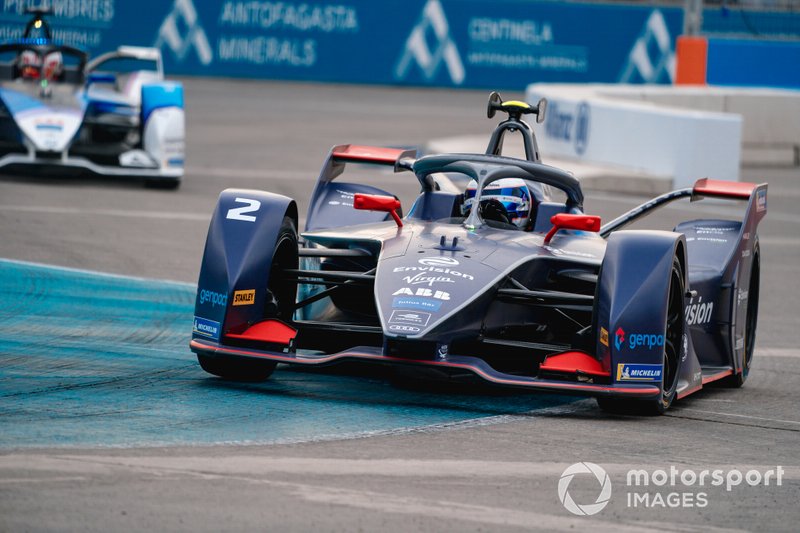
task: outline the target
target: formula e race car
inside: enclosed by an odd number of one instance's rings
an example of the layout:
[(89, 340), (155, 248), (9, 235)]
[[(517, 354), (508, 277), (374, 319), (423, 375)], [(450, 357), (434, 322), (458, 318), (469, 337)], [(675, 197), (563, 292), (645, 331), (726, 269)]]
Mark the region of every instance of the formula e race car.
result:
[[(400, 366), (413, 373), (445, 379), (470, 379), (524, 389), (593, 396), (609, 411), (662, 413), (675, 401), (716, 380), (738, 387), (746, 380), (753, 359), (759, 294), (760, 250), (756, 229), (767, 210), (767, 185), (699, 179), (693, 187), (666, 193), (602, 226), (599, 217), (583, 214), (584, 195), (576, 177), (541, 162), (535, 136), (521, 115), (533, 113), (542, 122), (547, 103), (504, 102), (493, 92), (488, 106), (490, 119), (497, 111), (509, 114), (492, 135), (486, 154), (439, 154), (415, 159), (413, 151), (353, 145), (334, 146), (325, 163), (310, 202), (305, 232), (298, 236), (298, 208), (292, 199), (264, 191), (228, 189), (222, 192), (210, 224), (198, 285), (191, 347), (206, 372), (234, 380), (265, 380), (279, 363), (306, 366), (362, 361)], [(743, 220), (693, 220), (680, 223), (673, 231), (623, 230), (626, 225), (681, 197), (694, 201), (707, 197), (747, 203)], [(384, 166), (419, 180), (420, 194), (404, 218), (399, 199), (379, 188), (338, 178), (352, 165)], [(526, 160), (502, 156), (503, 138), (508, 131), (522, 133)]]
[(22, 39), (0, 45), (0, 171), (17, 173), (32, 171), (62, 174), (69, 172), (87, 172), (105, 176), (132, 176), (144, 178), (147, 185), (165, 188), (177, 188), (184, 173), (184, 130), (183, 89), (180, 83), (165, 81), (160, 51), (153, 48), (123, 47), (89, 61), (86, 52), (53, 42), (50, 28), (44, 17), (52, 11), (36, 8), (27, 10), (32, 16), (25, 29)]

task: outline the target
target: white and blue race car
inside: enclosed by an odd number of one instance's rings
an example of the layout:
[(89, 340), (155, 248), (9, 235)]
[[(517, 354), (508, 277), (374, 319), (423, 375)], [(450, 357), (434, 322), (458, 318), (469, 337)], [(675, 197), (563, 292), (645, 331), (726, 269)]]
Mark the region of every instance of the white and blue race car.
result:
[(152, 48), (124, 46), (89, 61), (85, 51), (53, 42), (49, 26), (43, 17), (52, 11), (36, 8), (28, 11), (32, 16), (21, 39), (0, 45), (0, 171), (8, 173), (47, 172), (59, 175), (70, 173), (91, 173), (95, 175), (144, 178), (146, 185), (163, 188), (177, 188), (184, 173), (184, 142), (185, 134), (182, 83), (165, 80), (160, 50)]

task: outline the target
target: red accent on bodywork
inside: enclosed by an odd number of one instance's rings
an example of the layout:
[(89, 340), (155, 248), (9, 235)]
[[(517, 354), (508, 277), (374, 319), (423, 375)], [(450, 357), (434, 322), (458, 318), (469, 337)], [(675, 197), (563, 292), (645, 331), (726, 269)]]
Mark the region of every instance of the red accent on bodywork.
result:
[(240, 334), (227, 334), (226, 336), (230, 338), (288, 345), (296, 337), (297, 331), (293, 328), (277, 320), (266, 320), (255, 324)]
[(337, 148), (332, 154), (335, 159), (381, 164), (394, 165), (401, 156), (407, 152), (405, 150), (389, 148), (358, 145), (344, 145)]
[(564, 353), (549, 355), (540, 366), (540, 371), (557, 372), (574, 374), (581, 373), (598, 376), (610, 377), (610, 372), (603, 369), (601, 364), (597, 359), (586, 353), (578, 351), (569, 351)]
[(689, 395), (702, 389), (704, 385), (724, 378), (734, 374), (733, 369), (725, 369), (709, 375), (703, 376), (701, 383), (691, 388), (685, 390), (678, 393), (677, 398), (681, 399)]
[(355, 193), (353, 207), (359, 210), (367, 210), (387, 212), (392, 216), (398, 227), (402, 227), (403, 224), (396, 210), (401, 208), (401, 202), (395, 198), (391, 196), (374, 195), (359, 193)]
[(681, 391), (678, 392), (676, 397), (677, 399), (681, 399), (702, 389), (702, 384), (701, 384), (694, 387)]
[(753, 191), (758, 185), (746, 182), (735, 182), (703, 178), (696, 181), (693, 188), (693, 194), (703, 196), (713, 196), (746, 199), (750, 197)]
[(714, 374), (703, 376), (702, 380), (702, 384), (705, 385), (711, 382), (719, 380), (731, 375), (734, 373), (732, 369), (727, 369), (718, 372)]
[(545, 237), (544, 242), (545, 244), (549, 243), (552, 238), (559, 229), (571, 229), (595, 232), (599, 232), (601, 225), (601, 218), (597, 216), (560, 213), (555, 215), (551, 219), (552, 227)]
[(235, 348), (191, 339), (190, 346), (193, 350), (226, 355), (257, 357), (291, 364), (312, 365), (329, 364), (341, 359), (356, 359), (414, 365), (455, 368), (468, 370), (491, 382), (503, 385), (526, 387), (542, 390), (559, 390), (590, 394), (595, 393), (601, 394), (605, 393), (643, 397), (656, 395), (661, 390), (654, 386), (639, 386), (635, 387), (615, 385), (601, 385), (589, 383), (552, 381), (546, 380), (533, 380), (492, 372), (488, 372), (474, 365), (444, 361), (415, 360), (353, 351), (333, 354), (311, 360), (292, 355)]

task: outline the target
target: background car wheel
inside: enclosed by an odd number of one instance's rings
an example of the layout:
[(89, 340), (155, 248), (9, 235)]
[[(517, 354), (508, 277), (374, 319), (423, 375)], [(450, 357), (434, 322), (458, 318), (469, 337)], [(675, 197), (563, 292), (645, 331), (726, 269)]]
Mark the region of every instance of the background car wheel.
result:
[(144, 183), (145, 187), (152, 189), (169, 190), (176, 190), (180, 186), (181, 182), (180, 178), (147, 178)]
[(679, 372), (684, 352), (683, 338), (685, 333), (684, 298), (685, 291), (683, 269), (679, 260), (675, 256), (672, 267), (668, 302), (664, 351), (663, 353), (662, 389), (659, 398), (647, 400), (642, 400), (598, 397), (597, 400), (599, 407), (605, 411), (617, 414), (648, 415), (657, 415), (662, 414), (670, 407), (676, 396)]
[(741, 373), (735, 373), (722, 381), (723, 386), (738, 388), (742, 386), (747, 379), (753, 360), (757, 326), (760, 280), (760, 252), (758, 243), (756, 243), (753, 254), (753, 260), (748, 288), (748, 299), (746, 315), (744, 346), (745, 350)]

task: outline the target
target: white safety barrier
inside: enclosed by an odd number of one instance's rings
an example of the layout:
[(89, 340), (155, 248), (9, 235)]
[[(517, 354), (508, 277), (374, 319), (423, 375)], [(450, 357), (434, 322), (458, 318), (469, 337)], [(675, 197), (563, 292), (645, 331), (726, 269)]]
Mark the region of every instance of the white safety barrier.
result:
[(771, 89), (751, 89), (708, 87), (672, 87), (668, 86), (533, 84), (528, 87), (526, 99), (534, 103), (544, 96), (548, 99), (547, 117), (539, 140), (543, 153), (594, 163), (615, 165), (655, 175), (672, 176), (676, 188), (690, 185), (699, 177), (738, 180), (740, 163), (800, 165), (800, 92)]
[(629, 86), (542, 84), (533, 84), (528, 87), (526, 97), (528, 101), (534, 103), (543, 97), (547, 98), (548, 104), (543, 131), (538, 137), (542, 153), (588, 162), (620, 166), (646, 174), (673, 177), (673, 187), (687, 187), (700, 177), (733, 180), (738, 180), (742, 145), (742, 117), (736, 114), (661, 106), (638, 98), (635, 93), (617, 93), (620, 87), (628, 90)]

